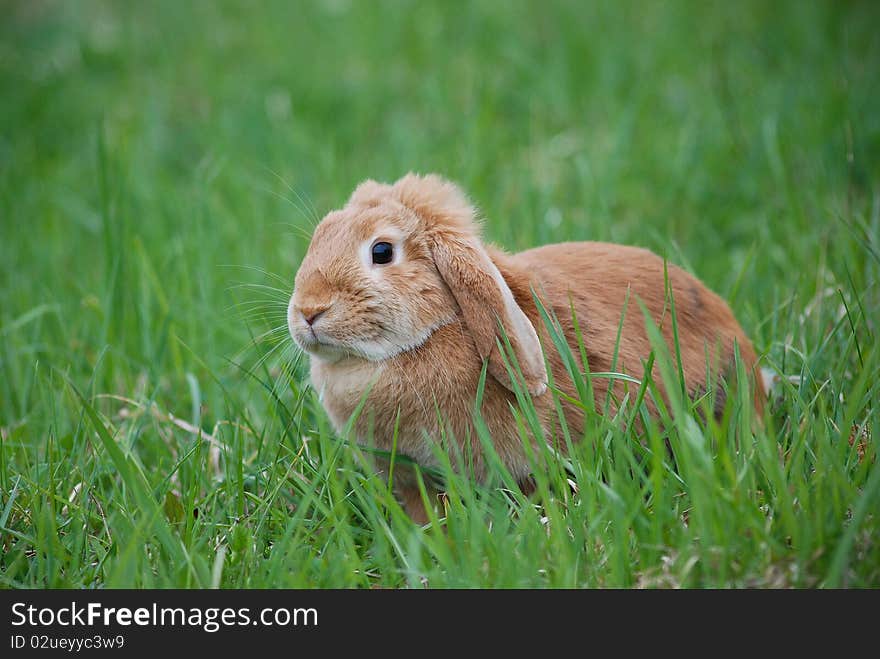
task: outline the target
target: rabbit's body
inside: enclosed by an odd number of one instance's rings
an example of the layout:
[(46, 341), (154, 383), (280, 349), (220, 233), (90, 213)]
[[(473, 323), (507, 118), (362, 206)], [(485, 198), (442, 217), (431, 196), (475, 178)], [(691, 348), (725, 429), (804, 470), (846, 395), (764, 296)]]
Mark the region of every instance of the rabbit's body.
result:
[[(725, 302), (695, 277), (644, 248), (598, 242), (577, 242), (544, 246), (500, 259), (523, 272), (535, 273), (529, 283), (539, 292), (544, 305), (553, 309), (576, 356), (577, 338), (571, 315), (573, 305), (591, 372), (622, 372), (641, 379), (650, 348), (641, 301), (660, 328), (671, 353), (676, 354), (670, 300), (665, 287), (668, 278), (676, 313), (679, 350), (686, 383), (691, 393), (707, 388), (707, 366), (715, 376), (729, 374), (734, 365), (734, 342), (738, 347), (747, 372), (755, 367), (756, 356), (748, 339)], [(527, 291), (514, 289), (514, 294), (544, 333), (542, 340), (547, 345), (546, 329), (537, 317), (537, 310)], [(593, 378), (594, 389), (603, 400), (609, 382), (608, 378)], [(554, 374), (562, 365), (553, 363)], [(723, 395), (715, 400), (723, 407)], [(761, 398), (756, 397), (756, 403), (760, 408)], [(620, 380), (615, 391), (623, 388)], [(616, 348), (617, 361), (612, 363)]]
[[(312, 354), (310, 378), (336, 428), (343, 428), (362, 401), (366, 401), (354, 427), (359, 442), (389, 451), (396, 439), (396, 451), (425, 466), (436, 466), (436, 441), (454, 437), (453, 465), (465, 460), (477, 479), (485, 475), (482, 454), (473, 426), (475, 400), (484, 362), (489, 366), (480, 413), (500, 458), (515, 477), (525, 484), (531, 466), (511, 409), (516, 399), (496, 345), (499, 319), (512, 346), (547, 438), (560, 424), (552, 394), (546, 391), (545, 355), (556, 387), (572, 398), (578, 396), (535, 304), (533, 294), (556, 316), (575, 357), (580, 355), (571, 313), (574, 308), (591, 372), (610, 371), (617, 346), (616, 371), (641, 379), (651, 348), (639, 299), (658, 324), (671, 351), (675, 343), (665, 283), (668, 276), (675, 304), (679, 344), (686, 385), (692, 393), (708, 388), (707, 379), (731, 373), (736, 343), (747, 371), (753, 371), (756, 359), (750, 343), (724, 301), (691, 275), (661, 259), (646, 249), (594, 242), (560, 243), (511, 254), (480, 244), (472, 209), (458, 189), (436, 177), (409, 176), (392, 186), (369, 182), (358, 188), (346, 208), (328, 216), (316, 232), (312, 246), (332, 235), (334, 252), (360, 254), (347, 260), (313, 248), (300, 269), (289, 313), (290, 333)], [(398, 473), (398, 492), (411, 515), (421, 522), (426, 518), (414, 483)], [(563, 402), (566, 423), (576, 439), (584, 423), (579, 407)], [(597, 402), (604, 401), (611, 378), (594, 376), (592, 383)], [(613, 400), (622, 400), (626, 385), (615, 379)], [(393, 252), (388, 263), (376, 263), (376, 245), (382, 261)], [(618, 345), (618, 331), (625, 308)]]

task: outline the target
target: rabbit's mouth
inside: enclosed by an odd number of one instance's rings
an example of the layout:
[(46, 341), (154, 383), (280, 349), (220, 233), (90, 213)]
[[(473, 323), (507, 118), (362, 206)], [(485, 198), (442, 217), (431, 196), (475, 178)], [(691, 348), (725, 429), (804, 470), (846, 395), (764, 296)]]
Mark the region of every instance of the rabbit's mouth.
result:
[(306, 320), (302, 313), (297, 311), (292, 297), (287, 310), (288, 331), (295, 344), (309, 354), (325, 360), (336, 361), (351, 352), (323, 330), (316, 322), (324, 322), (318, 319), (325, 315), (323, 311), (311, 315), (310, 320)]
[(322, 356), (330, 352), (338, 353), (347, 351), (341, 346), (313, 326), (308, 326), (304, 327), (296, 327), (291, 333), (294, 340), (302, 349), (311, 354)]

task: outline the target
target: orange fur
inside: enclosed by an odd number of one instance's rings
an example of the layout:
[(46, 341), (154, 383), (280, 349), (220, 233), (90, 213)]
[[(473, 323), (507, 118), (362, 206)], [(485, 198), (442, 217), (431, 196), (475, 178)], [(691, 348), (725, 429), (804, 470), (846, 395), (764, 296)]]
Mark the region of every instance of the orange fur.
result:
[[(530, 465), (511, 411), (515, 399), (496, 341), (504, 327), (548, 437), (559, 422), (550, 392), (544, 392), (547, 376), (538, 339), (557, 387), (570, 396), (577, 395), (534, 302), (533, 293), (555, 314), (570, 345), (577, 354), (571, 308), (575, 310), (592, 372), (610, 371), (624, 300), (630, 295), (621, 335), (616, 371), (640, 378), (651, 350), (638, 298), (659, 326), (671, 350), (673, 343), (671, 314), (664, 285), (664, 263), (657, 255), (640, 248), (593, 242), (552, 244), (512, 255), (482, 244), (473, 208), (459, 188), (438, 177), (408, 175), (393, 185), (366, 181), (356, 189), (345, 208), (328, 214), (318, 227), (298, 274), (287, 317), (293, 338), (312, 355), (310, 376), (335, 427), (342, 429), (368, 390), (366, 405), (354, 428), (359, 442), (389, 451), (397, 424), (397, 449), (426, 467), (438, 465), (432, 444), (442, 437), (455, 439), (444, 448), (458, 467), (467, 467), (478, 479), (485, 475), (484, 457), (473, 429), (473, 406), (484, 360), (489, 364), (481, 414), (501, 459), (521, 483), (527, 483)], [(707, 358), (712, 367), (711, 379), (728, 374), (732, 366), (735, 342), (749, 373), (754, 373), (756, 357), (749, 341), (724, 301), (691, 275), (671, 264), (666, 267), (675, 303), (684, 379), (691, 393), (707, 388)], [(404, 474), (396, 482), (398, 494), (411, 516), (420, 521), (427, 519), (413, 478)], [(369, 241), (391, 241), (400, 260), (382, 267), (368, 262)], [(577, 406), (563, 404), (566, 421), (577, 437), (584, 422)], [(592, 384), (598, 401), (603, 401), (611, 380), (596, 376)], [(302, 316), (324, 310), (311, 329)], [(624, 384), (617, 380), (612, 389), (618, 400), (623, 396)], [(755, 406), (760, 413), (762, 398), (756, 386)]]

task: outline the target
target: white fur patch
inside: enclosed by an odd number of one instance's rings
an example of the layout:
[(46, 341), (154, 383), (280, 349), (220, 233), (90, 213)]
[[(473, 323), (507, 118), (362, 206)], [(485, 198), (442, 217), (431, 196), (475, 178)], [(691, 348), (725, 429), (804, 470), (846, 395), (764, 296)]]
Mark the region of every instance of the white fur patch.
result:
[(800, 376), (785, 376), (772, 369), (763, 366), (760, 370), (762, 387), (765, 395), (769, 396), (773, 391), (777, 389), (783, 380), (787, 380), (795, 386), (799, 386), (801, 382)]
[(453, 314), (447, 318), (424, 329), (409, 341), (403, 344), (393, 344), (388, 340), (365, 342), (359, 342), (358, 351), (366, 360), (378, 362), (395, 357), (405, 352), (419, 348), (439, 329), (453, 322), (457, 317)]

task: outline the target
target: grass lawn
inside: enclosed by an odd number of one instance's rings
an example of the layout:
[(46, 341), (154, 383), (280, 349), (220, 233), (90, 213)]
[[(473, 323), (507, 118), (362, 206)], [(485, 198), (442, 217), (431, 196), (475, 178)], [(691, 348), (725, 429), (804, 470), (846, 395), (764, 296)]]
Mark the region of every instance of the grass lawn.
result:
[[(873, 2), (347, 2), (21, 2), (6, 5), (0, 32), (0, 581), (3, 587), (880, 587), (880, 467), (877, 463), (880, 333), (880, 11)], [(387, 483), (358, 468), (358, 449), (333, 432), (284, 327), (284, 307), (315, 219), (341, 204), (364, 177), (391, 181), (410, 170), (439, 172), (463, 185), (482, 210), (488, 237), (512, 251), (563, 240), (604, 240), (646, 246), (696, 274), (728, 301), (766, 364), (801, 384), (783, 383), (755, 435), (742, 400), (732, 401), (724, 421), (704, 425), (696, 413), (638, 430), (621, 418), (595, 417), (571, 462), (551, 461), (530, 499), (506, 491), (503, 472), (481, 489), (447, 470), (447, 522), (419, 529), (396, 506)]]

